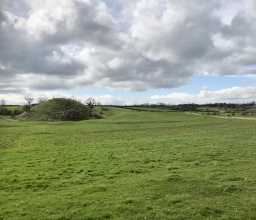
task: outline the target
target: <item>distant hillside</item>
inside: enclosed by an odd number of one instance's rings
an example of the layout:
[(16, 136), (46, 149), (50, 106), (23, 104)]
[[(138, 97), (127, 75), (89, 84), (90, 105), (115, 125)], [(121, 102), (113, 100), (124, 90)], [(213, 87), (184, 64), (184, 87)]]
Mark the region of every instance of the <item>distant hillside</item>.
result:
[(164, 111), (168, 111), (189, 112), (196, 112), (202, 114), (212, 115), (233, 116), (243, 116), (256, 117), (256, 106), (255, 102), (250, 102), (252, 103), (235, 104), (229, 103), (220, 103), (204, 104), (198, 105), (200, 104), (183, 104), (177, 105), (155, 104), (136, 105), (132, 106), (119, 106), (120, 108), (124, 108), (132, 110), (141, 111), (151, 111), (155, 112)]

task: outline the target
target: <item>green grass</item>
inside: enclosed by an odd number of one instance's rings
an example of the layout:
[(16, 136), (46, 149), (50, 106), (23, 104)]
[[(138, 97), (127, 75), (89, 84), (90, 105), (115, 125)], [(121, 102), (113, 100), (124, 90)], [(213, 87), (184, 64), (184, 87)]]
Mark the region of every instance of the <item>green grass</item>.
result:
[(33, 219), (37, 220), (70, 219), (86, 219), (90, 220), (113, 219), (135, 220), (140, 219), (160, 220), (171, 219), (256, 219), (256, 121), (225, 119), (171, 112), (141, 112), (129, 110), (114, 109), (107, 113), (106, 119), (77, 122), (31, 122), (0, 119), (0, 219)]
[(14, 105), (5, 105), (7, 106), (3, 106), (10, 110), (14, 111), (15, 110), (21, 110), (22, 108), (22, 106)]

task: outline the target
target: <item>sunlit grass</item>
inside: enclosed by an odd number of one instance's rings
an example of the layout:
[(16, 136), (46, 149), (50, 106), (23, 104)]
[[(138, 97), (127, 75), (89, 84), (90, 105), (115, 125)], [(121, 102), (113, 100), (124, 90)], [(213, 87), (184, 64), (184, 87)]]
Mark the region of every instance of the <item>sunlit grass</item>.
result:
[(255, 149), (256, 137), (256, 121), (229, 120), (171, 112), (138, 112), (130, 110), (112, 109), (105, 119), (79, 122), (23, 122), (8, 120), (0, 120), (0, 219), (142, 219), (254, 219), (256, 215), (256, 153)]

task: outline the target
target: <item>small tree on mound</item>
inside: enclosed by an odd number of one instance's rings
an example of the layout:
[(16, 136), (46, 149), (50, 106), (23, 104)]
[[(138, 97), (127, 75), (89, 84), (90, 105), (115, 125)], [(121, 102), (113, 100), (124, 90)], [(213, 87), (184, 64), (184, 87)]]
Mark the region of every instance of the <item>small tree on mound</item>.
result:
[(25, 103), (24, 107), (24, 111), (26, 112), (30, 112), (32, 107), (32, 104), (34, 100), (34, 98), (30, 96), (25, 96), (24, 98), (26, 103)]
[(89, 110), (89, 115), (92, 116), (94, 111), (94, 109), (96, 105), (96, 100), (91, 97), (87, 99), (86, 102), (87, 105)]

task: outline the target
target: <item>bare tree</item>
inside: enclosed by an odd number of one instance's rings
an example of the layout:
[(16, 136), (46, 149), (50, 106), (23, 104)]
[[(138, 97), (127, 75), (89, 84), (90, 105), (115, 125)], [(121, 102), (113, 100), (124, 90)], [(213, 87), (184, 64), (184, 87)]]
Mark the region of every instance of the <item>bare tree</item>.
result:
[(86, 100), (86, 104), (91, 107), (95, 107), (96, 105), (96, 100), (94, 98), (90, 97)]
[(25, 111), (30, 112), (31, 110), (34, 99), (34, 98), (28, 95), (29, 96), (25, 96), (24, 98), (26, 103), (25, 104)]
[(91, 97), (87, 99), (86, 102), (87, 107), (88, 105), (89, 111), (89, 115), (91, 116), (96, 105), (96, 100), (93, 98)]

